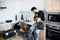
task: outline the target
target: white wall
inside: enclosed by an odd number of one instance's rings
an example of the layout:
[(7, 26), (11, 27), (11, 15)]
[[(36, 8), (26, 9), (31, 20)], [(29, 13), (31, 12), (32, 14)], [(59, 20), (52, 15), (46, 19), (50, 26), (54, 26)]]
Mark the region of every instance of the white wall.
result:
[[(33, 16), (35, 15), (32, 12), (30, 12), (31, 9), (34, 6), (38, 8), (39, 10), (45, 10), (45, 6), (46, 6), (46, 0), (20, 0), (20, 5), (19, 6), (20, 6), (20, 13), (19, 13), (19, 17), (22, 17), (20, 16), (22, 14), (24, 15), (24, 19), (28, 18), (29, 19), (33, 20)], [(26, 12), (29, 12), (29, 13), (26, 13)], [(23, 13), (21, 13), (22, 11)], [(25, 12), (25, 11), (27, 11)], [(28, 17), (27, 16), (28, 15)], [(24, 12), (25, 12), (25, 13)]]
[(35, 6), (39, 9), (44, 10), (45, 8), (46, 0), (20, 0), (20, 6), (21, 8), (19, 9), (23, 11), (24, 9), (24, 11), (32, 9), (30, 8), (34, 6)]
[[(8, 8), (3, 10), (0, 9), (0, 21), (4, 21), (10, 19), (12, 19), (14, 22), (16, 13), (19, 17), (20, 20), (21, 11), (26, 12), (24, 11), (28, 11), (29, 13), (30, 14), (26, 13), (23, 13), (25, 18), (28, 17), (25, 15), (29, 15), (28, 19), (29, 18), (32, 18), (33, 17), (33, 13), (31, 13), (30, 11), (31, 7), (36, 6), (38, 9), (45, 10), (45, 6), (46, 2), (45, 4), (46, 0), (3, 0), (4, 1), (2, 5), (2, 6), (6, 6)], [(1, 3), (0, 2), (0, 4), (1, 4)], [(0, 1), (1, 1), (1, 0), (0, 0)]]
[(15, 20), (14, 16), (15, 17), (14, 15), (18, 14), (19, 10), (20, 12), (19, 5), (19, 1), (17, 0), (6, 0), (2, 3), (2, 7), (3, 6), (7, 7), (7, 9), (3, 9), (1, 10), (0, 8), (0, 21), (3, 21), (11, 19), (14, 21)]

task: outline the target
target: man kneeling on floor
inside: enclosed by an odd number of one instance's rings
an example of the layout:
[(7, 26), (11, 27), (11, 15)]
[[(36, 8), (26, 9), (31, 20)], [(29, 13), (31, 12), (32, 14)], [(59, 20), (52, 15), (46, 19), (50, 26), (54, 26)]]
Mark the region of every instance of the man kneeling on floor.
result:
[[(44, 28), (44, 25), (40, 18), (35, 16), (34, 19), (35, 23), (33, 24), (28, 32), (28, 36), (29, 40), (39, 40), (40, 29), (41, 30), (45, 29)], [(34, 37), (32, 34), (34, 31)]]

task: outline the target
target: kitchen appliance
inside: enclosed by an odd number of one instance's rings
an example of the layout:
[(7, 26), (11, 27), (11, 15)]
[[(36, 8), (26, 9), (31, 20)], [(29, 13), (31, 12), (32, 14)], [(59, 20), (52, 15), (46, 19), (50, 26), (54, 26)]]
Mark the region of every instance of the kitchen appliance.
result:
[(7, 7), (0, 7), (0, 9), (7, 9)]
[(46, 37), (52, 40), (60, 40), (60, 26), (53, 25), (47, 24), (46, 25)]
[(46, 38), (50, 39), (51, 40), (60, 40), (60, 12), (48, 12), (47, 16), (46, 29)]
[(15, 21), (18, 21), (18, 18), (16, 14), (15, 17)]
[(48, 21), (59, 22), (60, 22), (60, 14), (48, 14)]
[(12, 20), (5, 20), (6, 23), (8, 23), (12, 22)]
[(24, 20), (23, 14), (21, 14), (21, 20)]

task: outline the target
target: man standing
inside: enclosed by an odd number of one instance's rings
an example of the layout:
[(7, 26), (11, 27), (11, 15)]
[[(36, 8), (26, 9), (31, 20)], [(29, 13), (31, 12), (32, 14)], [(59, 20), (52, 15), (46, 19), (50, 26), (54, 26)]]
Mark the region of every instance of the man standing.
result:
[(34, 38), (34, 40), (39, 40), (40, 36), (39, 38), (40, 34), (40, 31), (44, 29), (44, 25), (40, 18), (41, 17), (34, 17), (35, 21), (36, 21), (35, 26)]
[(34, 40), (39, 40), (39, 36), (40, 30), (43, 30), (44, 29), (44, 25), (42, 21), (46, 20), (45, 19), (44, 16), (44, 12), (40, 10), (39, 11), (36, 7), (32, 7), (31, 10), (34, 14), (35, 12), (34, 21), (36, 21), (35, 25), (36, 26), (37, 23), (37, 28), (35, 27), (35, 29), (36, 29), (34, 34), (35, 36)]
[(39, 11), (36, 7), (33, 7), (32, 6), (31, 11), (36, 14), (34, 15), (40, 17), (43, 22), (45, 20), (44, 16), (44, 12), (40, 10)]
[[(45, 29), (44, 28), (44, 27), (43, 23), (39, 17), (34, 17), (34, 19), (35, 23), (31, 26), (28, 32), (28, 36), (29, 40), (39, 40), (40, 29), (41, 30)], [(32, 33), (34, 32), (34, 38), (32, 34)]]

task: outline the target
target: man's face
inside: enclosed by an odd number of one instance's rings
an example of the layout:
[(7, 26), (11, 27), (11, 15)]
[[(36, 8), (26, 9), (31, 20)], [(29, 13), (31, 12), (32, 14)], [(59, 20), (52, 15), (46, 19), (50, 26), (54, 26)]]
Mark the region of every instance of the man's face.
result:
[(31, 12), (36, 13), (38, 13), (38, 11), (39, 10), (35, 9)]

